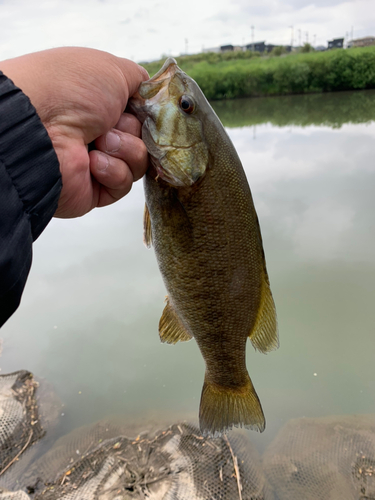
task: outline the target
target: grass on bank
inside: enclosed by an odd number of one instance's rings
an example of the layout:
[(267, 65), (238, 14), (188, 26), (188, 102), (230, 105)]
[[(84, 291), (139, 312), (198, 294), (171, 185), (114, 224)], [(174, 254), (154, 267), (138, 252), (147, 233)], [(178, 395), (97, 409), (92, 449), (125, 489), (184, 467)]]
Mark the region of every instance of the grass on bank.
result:
[[(216, 99), (259, 96), (297, 94), (375, 88), (375, 46), (363, 48), (341, 49), (319, 52), (291, 54), (280, 57), (262, 57), (249, 51), (245, 52), (230, 52), (222, 54), (198, 54), (194, 56), (176, 57), (179, 66), (197, 82), (208, 99)], [(159, 70), (164, 60), (143, 65), (151, 75)]]

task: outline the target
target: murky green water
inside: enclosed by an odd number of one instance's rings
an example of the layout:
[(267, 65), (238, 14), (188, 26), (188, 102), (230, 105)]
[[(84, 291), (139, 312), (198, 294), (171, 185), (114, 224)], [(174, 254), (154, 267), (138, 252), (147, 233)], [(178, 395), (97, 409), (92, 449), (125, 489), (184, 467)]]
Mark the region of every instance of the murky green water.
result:
[[(279, 350), (265, 356), (248, 347), (247, 366), (266, 413), (267, 426), (264, 434), (251, 433), (254, 441), (261, 450), (270, 442), (281, 425), (293, 417), (375, 412), (375, 377), (374, 373), (375, 329), (375, 91), (328, 95), (285, 97), (215, 103), (215, 108), (223, 120), (243, 162), (253, 194), (261, 225), (269, 273), (278, 313), (281, 345)], [(142, 242), (143, 189), (139, 182), (127, 198), (111, 207), (98, 210), (78, 220), (53, 220), (34, 246), (34, 262), (20, 309), (0, 331), (4, 346), (0, 362), (2, 373), (24, 368), (51, 382), (65, 406), (61, 409), (61, 433), (118, 412), (134, 419), (151, 411), (182, 415), (197, 415), (204, 372), (203, 360), (194, 341), (176, 346), (161, 345), (157, 330), (165, 293), (152, 249), (147, 251)]]

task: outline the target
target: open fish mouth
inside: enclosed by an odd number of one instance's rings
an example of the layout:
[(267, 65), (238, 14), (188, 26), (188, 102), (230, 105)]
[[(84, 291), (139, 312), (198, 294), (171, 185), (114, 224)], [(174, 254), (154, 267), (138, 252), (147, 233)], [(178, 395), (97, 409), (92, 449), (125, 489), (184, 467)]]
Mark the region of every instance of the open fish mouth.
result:
[(177, 63), (175, 59), (171, 57), (167, 59), (162, 67), (153, 77), (146, 81), (142, 82), (137, 91), (128, 102), (127, 109), (139, 119), (143, 124), (150, 115), (150, 110), (155, 102), (158, 98), (158, 95), (163, 88), (168, 88), (168, 85), (178, 69)]
[(177, 64), (176, 60), (172, 57), (168, 57), (161, 68), (149, 81), (155, 81), (159, 79), (166, 71), (171, 72), (170, 75), (172, 77), (178, 67)]
[(155, 96), (166, 83), (169, 82), (176, 72), (178, 68), (177, 63), (175, 59), (170, 57), (165, 62), (160, 70), (151, 78), (147, 81), (143, 82), (140, 86), (138, 90), (139, 95), (144, 99), (150, 99)]

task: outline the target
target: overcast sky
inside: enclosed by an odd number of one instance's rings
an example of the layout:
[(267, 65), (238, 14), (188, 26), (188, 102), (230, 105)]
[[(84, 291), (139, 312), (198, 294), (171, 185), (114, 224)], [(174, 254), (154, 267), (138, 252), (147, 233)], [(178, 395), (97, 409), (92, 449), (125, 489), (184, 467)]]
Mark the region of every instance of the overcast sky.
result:
[(239, 44), (251, 43), (251, 26), (254, 26), (254, 40), (277, 44), (290, 44), (293, 25), (294, 45), (307, 40), (318, 45), (327, 45), (327, 40), (338, 37), (345, 37), (353, 28), (354, 38), (375, 35), (375, 0), (269, 0), (215, 0), (210, 2), (201, 0), (0, 0), (0, 60), (42, 49), (67, 45), (86, 46), (108, 51), (120, 56), (131, 58), (138, 62), (158, 59), (163, 55), (178, 55), (185, 52), (196, 53), (202, 49), (230, 43)]

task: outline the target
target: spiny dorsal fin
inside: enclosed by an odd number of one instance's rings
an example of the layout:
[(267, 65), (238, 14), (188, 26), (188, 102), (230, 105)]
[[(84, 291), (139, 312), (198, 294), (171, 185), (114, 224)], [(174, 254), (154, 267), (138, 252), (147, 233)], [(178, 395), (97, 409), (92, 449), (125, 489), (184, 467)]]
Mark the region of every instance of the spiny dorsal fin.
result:
[(166, 305), (165, 307), (159, 323), (159, 332), (160, 338), (163, 343), (174, 344), (180, 341), (187, 341), (191, 340), (192, 336), (188, 333), (183, 325), (180, 320), (178, 316), (169, 302), (169, 298), (166, 296)]
[(249, 336), (254, 348), (264, 353), (266, 353), (279, 347), (278, 330), (275, 305), (270, 288), (267, 273), (264, 273), (260, 304), (257, 318), (253, 329)]
[(146, 247), (149, 248), (152, 246), (152, 236), (151, 223), (150, 214), (146, 203), (145, 205), (144, 211), (143, 228), (143, 241)]

